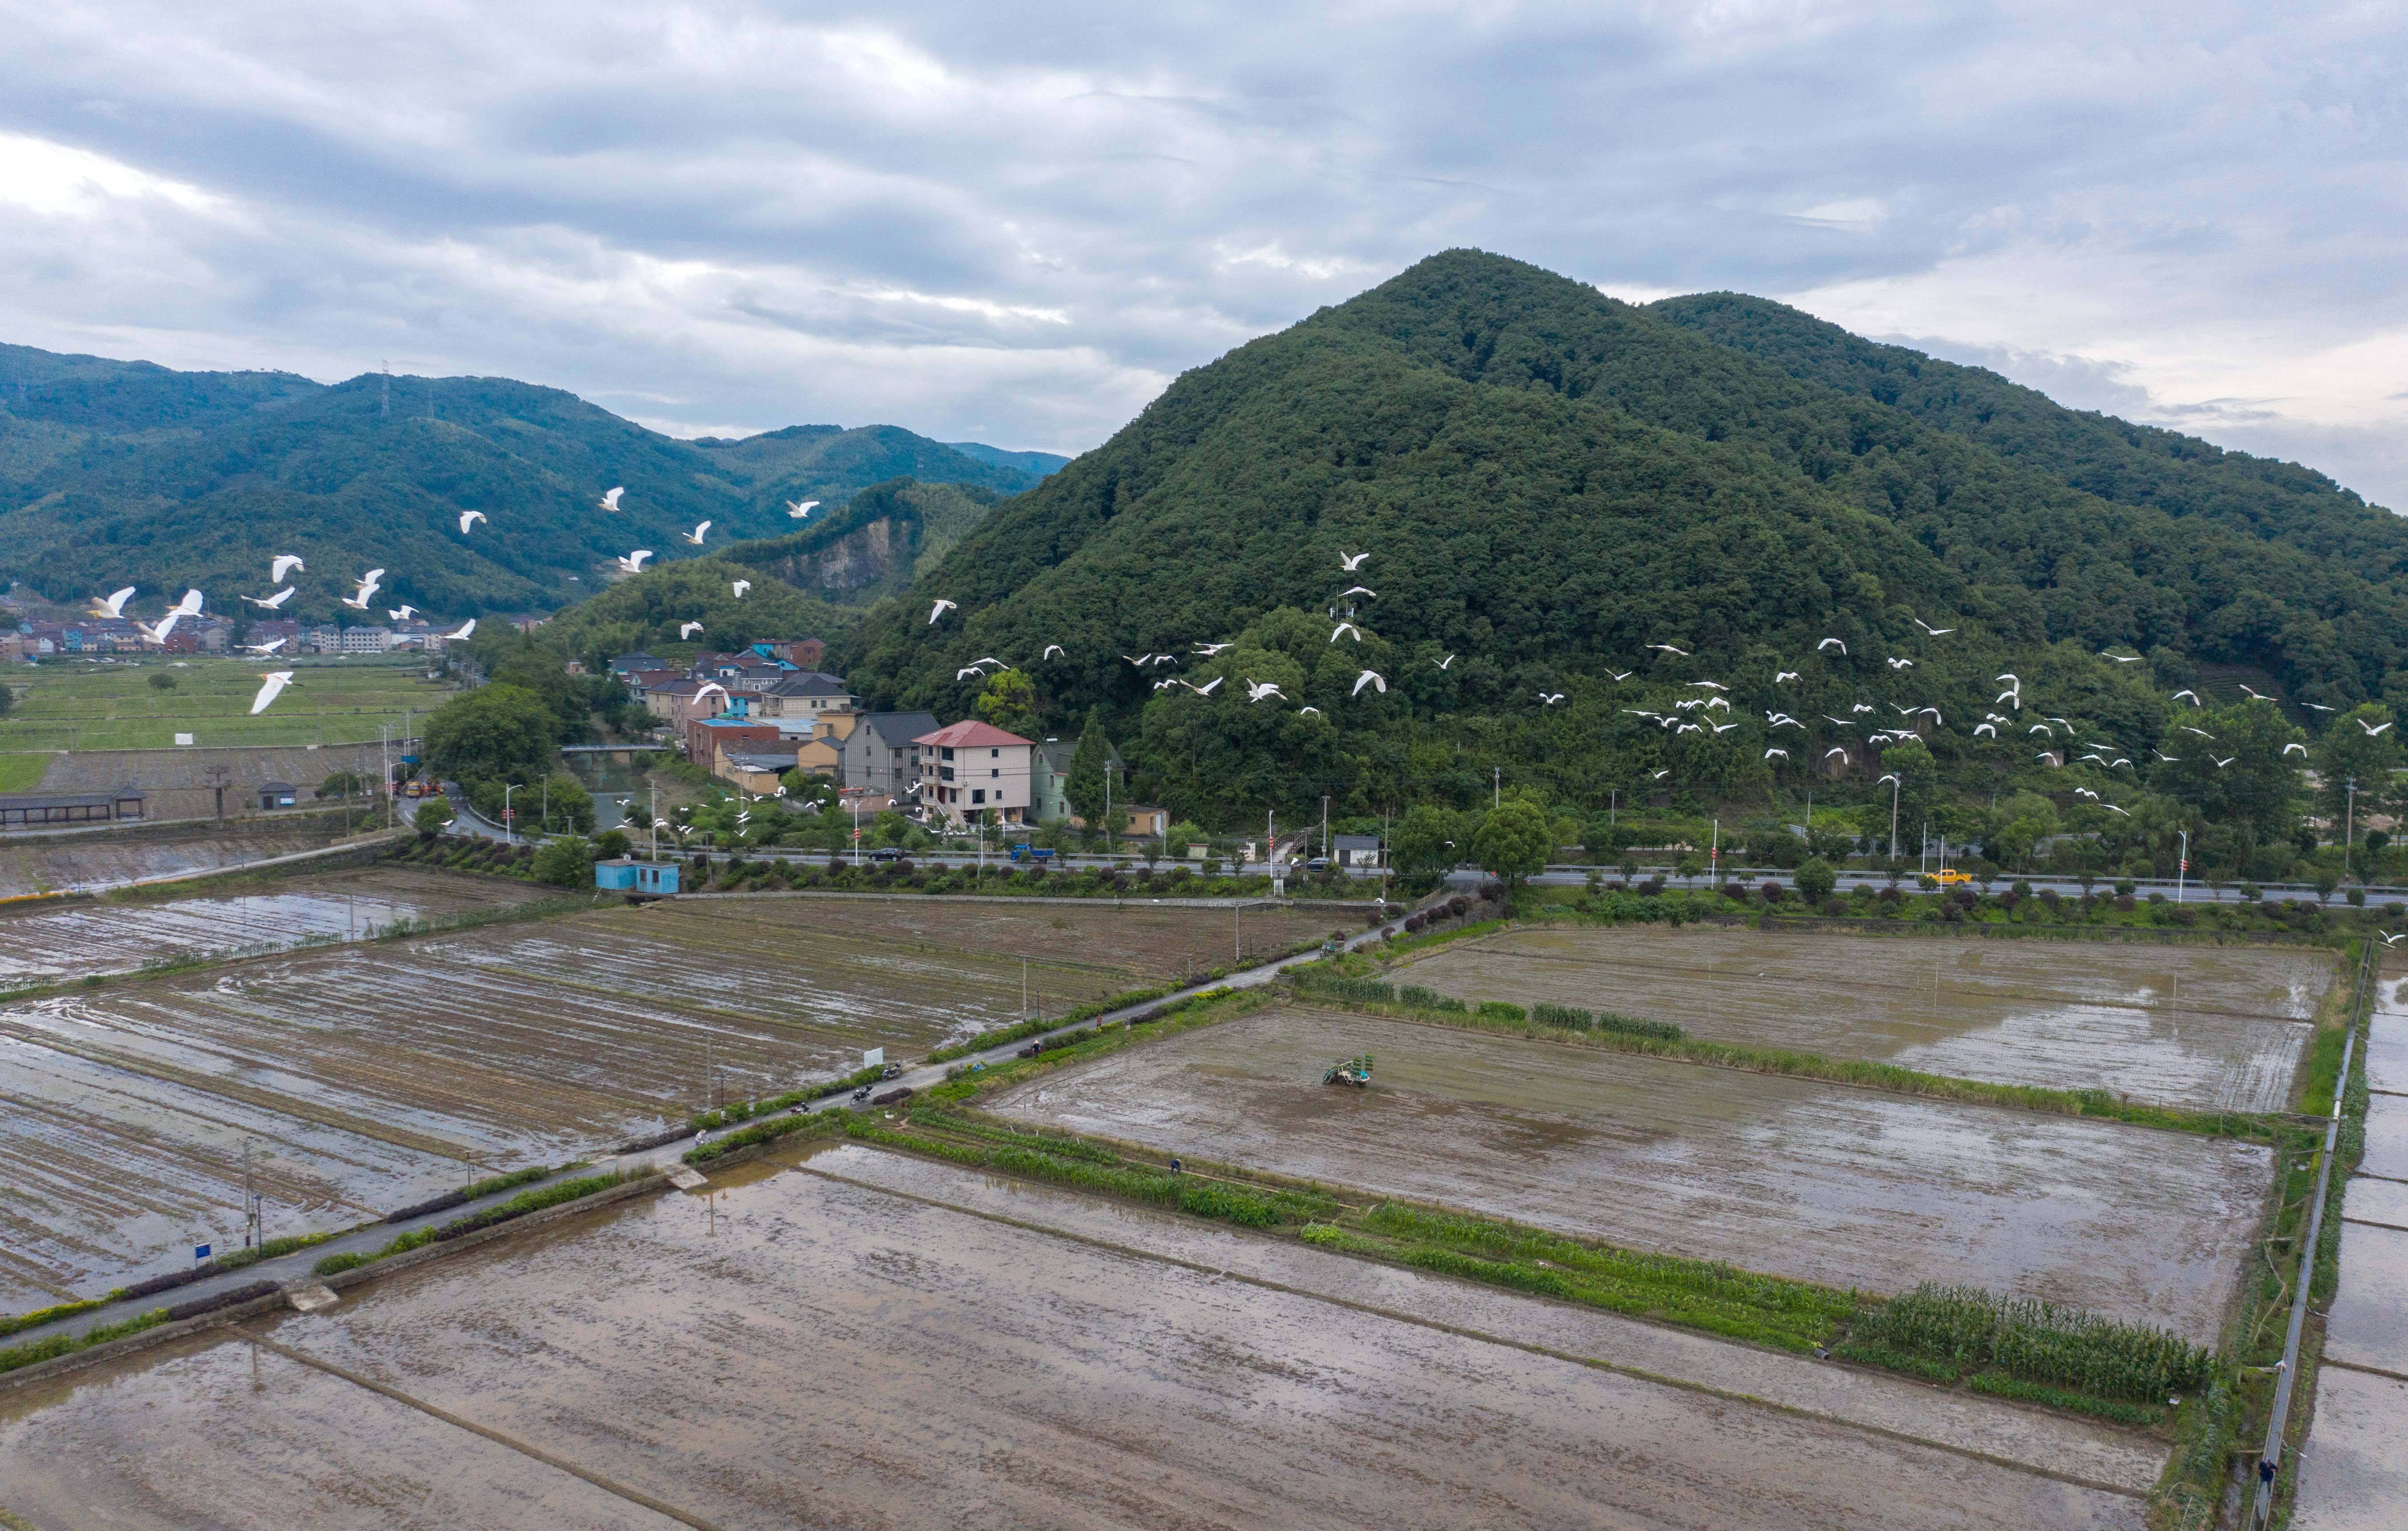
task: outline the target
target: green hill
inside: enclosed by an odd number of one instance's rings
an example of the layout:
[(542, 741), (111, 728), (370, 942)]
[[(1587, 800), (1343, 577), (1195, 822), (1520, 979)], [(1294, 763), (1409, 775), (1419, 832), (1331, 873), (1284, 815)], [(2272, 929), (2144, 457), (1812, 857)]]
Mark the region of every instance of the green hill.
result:
[[(2387, 554), (2396, 524), (2311, 474), (2062, 410), (1983, 373), (1889, 388), (1913, 353), (1863, 356), (1773, 305), (1754, 305), (1761, 336), (1700, 299), (1657, 313), (1510, 259), (1455, 250), (1186, 375), (1112, 439), (989, 515), (902, 600), (872, 611), (846, 651), (854, 683), (878, 703), (967, 714), (974, 687), (955, 670), (987, 653), (1026, 665), (1056, 730), (1098, 706), (1140, 741), (1139, 791), (1207, 815), (1335, 794), (1348, 805), (1474, 794), (1498, 764), (1585, 801), (1667, 772), (1698, 789), (1755, 793), (1799, 774), (1765, 749), (1847, 747), (1861, 772), (1868, 721), (1936, 706), (1942, 766), (2003, 781), (2037, 746), (1968, 737), (2011, 670), (2030, 700), (2143, 760), (2169, 725), (2167, 694), (2201, 664), (2259, 666), (2298, 700), (2342, 706), (2381, 694), (2398, 673), (2408, 592)], [(1705, 679), (1730, 685), (1735, 730), (1675, 736), (1624, 708), (1657, 709)], [(1379, 593), (1353, 599), (1367, 641), (1328, 637), (1339, 593), (1358, 582)], [(1299, 710), (1243, 701), (1246, 679), (1280, 681)], [(1772, 708), (1816, 719), (1808, 739), (1765, 727)], [(1121, 657), (1165, 651), (1182, 662), (1140, 670)], [(1155, 688), (1175, 671), (1216, 694)], [(1367, 665), (1389, 689), (1352, 690)], [(1373, 554), (1350, 576), (1340, 552)], [(939, 595), (959, 609), (929, 623)]]
[[(332, 387), (277, 373), (182, 373), (152, 365), (0, 347), (0, 579), (21, 579), (53, 600), (76, 600), (131, 582), (142, 589), (136, 607), (150, 611), (190, 584), (206, 590), (215, 610), (233, 611), (241, 594), (265, 594), (268, 557), (290, 551), (308, 562), (288, 615), (332, 621), (361, 570), (387, 569), (381, 601), (411, 603), (441, 617), (561, 607), (614, 577), (616, 556), (648, 547), (664, 562), (794, 527), (785, 501), (818, 497), (833, 511), (862, 488), (902, 475), (1009, 494), (1037, 482), (1036, 475), (970, 457), (896, 427), (802, 426), (739, 440), (681, 441), (646, 429), (560, 391), (498, 379), (357, 378)], [(596, 502), (609, 486), (625, 486), (620, 511), (604, 512)], [(713, 523), (699, 551), (682, 537), (703, 520)], [(463, 537), (457, 518), (470, 509), (489, 518)]]

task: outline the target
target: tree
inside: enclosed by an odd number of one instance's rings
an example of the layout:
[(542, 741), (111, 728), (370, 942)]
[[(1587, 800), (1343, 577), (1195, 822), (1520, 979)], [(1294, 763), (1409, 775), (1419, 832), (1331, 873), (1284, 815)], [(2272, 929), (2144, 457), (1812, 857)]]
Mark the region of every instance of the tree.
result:
[(593, 848), (596, 859), (617, 859), (625, 857), (631, 852), (632, 843), (627, 834), (622, 830), (615, 829), (605, 832), (594, 839)]
[(452, 822), (453, 813), (448, 803), (440, 799), (421, 803), (412, 819), (413, 826), (420, 835), (431, 837), (438, 834)]
[(550, 773), (558, 743), (558, 719), (539, 696), (522, 687), (494, 682), (463, 694), (430, 713), (424, 726), (424, 753), (429, 768), (438, 777), (465, 781), (484, 780), (538, 781)]
[(1042, 737), (1043, 723), (1038, 710), (1038, 697), (1033, 680), (1025, 673), (1016, 669), (1002, 669), (992, 675), (974, 705), (977, 714), (990, 724), (1025, 737)]
[(1207, 837), (1195, 823), (1183, 820), (1171, 825), (1167, 836), (1169, 853), (1175, 856), (1184, 856), (1191, 845), (1203, 845)]
[(1483, 816), (1471, 840), (1474, 858), (1482, 867), (1513, 886), (1543, 869), (1554, 842), (1553, 824), (1543, 808), (1518, 797), (1502, 802)]
[(1441, 808), (1427, 805), (1418, 805), (1409, 809), (1395, 826), (1391, 837), (1392, 859), (1397, 871), (1410, 877), (1440, 873), (1453, 866), (1459, 858), (1454, 842), (1459, 837), (1451, 815)]
[(152, 674), (148, 679), (148, 684), (154, 689), (163, 692), (172, 692), (178, 688), (178, 679), (174, 674), (163, 670)]
[(584, 839), (574, 836), (563, 836), (546, 842), (536, 854), (533, 870), (538, 880), (555, 886), (567, 887), (580, 886), (591, 880), (595, 849)]
[(2151, 767), (2148, 785), (2186, 804), (2211, 823), (2241, 823), (2260, 842), (2277, 840), (2293, 825), (2300, 785), (2300, 752), (2286, 748), (2301, 741), (2300, 732), (2285, 720), (2278, 707), (2250, 701), (2237, 706), (2189, 711), (2160, 753), (2169, 757)]
[(2320, 805), (2335, 828), (2344, 828), (2344, 816), (2352, 809), (2350, 784), (2356, 783), (2356, 810), (2361, 822), (2368, 812), (2379, 808), (2390, 797), (2394, 775), (2401, 764), (2401, 749), (2391, 709), (2380, 704), (2364, 704), (2333, 719), (2315, 747)]
[(1820, 857), (1812, 857), (1799, 866), (1794, 875), (1795, 883), (1801, 897), (1813, 904), (1820, 904), (1830, 895), (1836, 885), (1836, 875), (1830, 864)]
[(1100, 709), (1092, 709), (1089, 714), (1065, 777), (1064, 793), (1072, 809), (1090, 828), (1110, 830), (1105, 823), (1108, 787), (1106, 768), (1111, 757), (1111, 745), (1105, 737)]
[(592, 795), (577, 778), (565, 772), (554, 772), (538, 792), (542, 832), (581, 835), (591, 831), (595, 822)]

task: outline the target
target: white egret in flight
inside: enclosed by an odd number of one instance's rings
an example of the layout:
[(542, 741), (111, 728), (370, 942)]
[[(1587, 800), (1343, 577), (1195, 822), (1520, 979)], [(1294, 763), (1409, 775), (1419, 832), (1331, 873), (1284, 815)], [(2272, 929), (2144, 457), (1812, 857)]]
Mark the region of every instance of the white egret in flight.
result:
[(288, 670), (267, 673), (250, 708), (251, 715), (257, 715), (266, 709), (287, 687), (293, 684), (294, 671)]

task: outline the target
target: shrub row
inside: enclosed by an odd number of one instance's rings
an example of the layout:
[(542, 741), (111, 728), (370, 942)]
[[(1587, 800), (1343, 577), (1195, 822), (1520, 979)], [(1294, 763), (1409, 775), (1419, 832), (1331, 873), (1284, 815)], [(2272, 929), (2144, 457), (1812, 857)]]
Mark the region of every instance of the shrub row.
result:
[(685, 1164), (698, 1166), (754, 1145), (805, 1133), (813, 1134), (835, 1131), (841, 1122), (837, 1113), (825, 1112), (814, 1115), (788, 1114), (740, 1129), (696, 1147), (681, 1156)]
[(1967, 1366), (1995, 1366), (2010, 1375), (2041, 1383), (2060, 1385), (2102, 1398), (2156, 1402), (2203, 1388), (2214, 1372), (2214, 1355), (2168, 1330), (2124, 1324), (2036, 1299), (2002, 1297), (1978, 1288), (1928, 1284), (1859, 1315), (1852, 1324), (1852, 1335), (1882, 1347)]
[(928, 1064), (941, 1064), (1120, 1009), (1145, 1004), (1161, 998), (1171, 991), (1160, 987), (1125, 992), (1100, 1001), (1082, 1005), (1060, 1016), (1049, 1019), (1040, 1017), (989, 1031), (957, 1043), (939, 1048), (925, 1055)]
[(280, 1283), (272, 1280), (262, 1280), (222, 1292), (166, 1308), (165, 1315), (167, 1322), (178, 1322), (274, 1295), (280, 1291)]
[(443, 1242), (605, 1190), (631, 1180), (658, 1172), (648, 1166), (627, 1174), (610, 1172), (569, 1180), (522, 1194), (505, 1203), (437, 1226), (401, 1234), (373, 1254), (351, 1252), (336, 1254), (317, 1262), (312, 1270), (320, 1276), (331, 1275), (432, 1244)]
[(0, 1352), (0, 1374), (47, 1361), (156, 1327), (168, 1322), (167, 1309), (152, 1309), (115, 1324), (99, 1326), (80, 1336), (56, 1335)]
[(480, 1180), (463, 1189), (450, 1192), (388, 1213), (381, 1221), (387, 1223), (397, 1223), (462, 1205), (480, 1197), (539, 1180), (574, 1166), (564, 1165), (558, 1169), (536, 1166)]
[(0, 1337), (5, 1337), (106, 1306), (110, 1299), (99, 1298), (69, 1302), (30, 1311), (0, 1320)]

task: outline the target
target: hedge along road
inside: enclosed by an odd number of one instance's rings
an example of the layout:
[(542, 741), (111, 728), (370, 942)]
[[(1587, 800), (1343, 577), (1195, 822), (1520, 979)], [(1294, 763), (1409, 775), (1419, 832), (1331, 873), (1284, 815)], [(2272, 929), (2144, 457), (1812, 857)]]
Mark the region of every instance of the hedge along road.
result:
[[(216, 1295), (268, 1279), (289, 1286), (310, 1279), (315, 1263), (337, 1253), (374, 1253), (399, 1235), (441, 1224), (561, 1181), (613, 1169), (624, 1172), (648, 1165), (673, 1166), (694, 1140), (681, 1137), (667, 1144), (616, 1155), (466, 1203), (397, 1223), (377, 1223), (343, 1232), (306, 1249), (233, 1270), (214, 1274), (152, 1297), (111, 1303), (7, 1337), (0, 1350), (59, 1335), (78, 1336), (149, 1309)], [(1006, 1062), (1032, 1041), (1144, 1014), (1215, 990), (1256, 988), (1271, 983), (1285, 967), (1318, 958), (1316, 952), (1268, 962), (1211, 982), (1177, 989), (1157, 999), (1120, 1009), (950, 1061), (910, 1070), (880, 1086), (882, 1092), (904, 1085), (920, 1092), (944, 1081), (949, 1068)], [(1408, 910), (1399, 906), (1397, 917), (1345, 939), (1349, 951), (1399, 933)], [(821, 1112), (851, 1105), (847, 1096), (838, 1094), (801, 1109)]]

